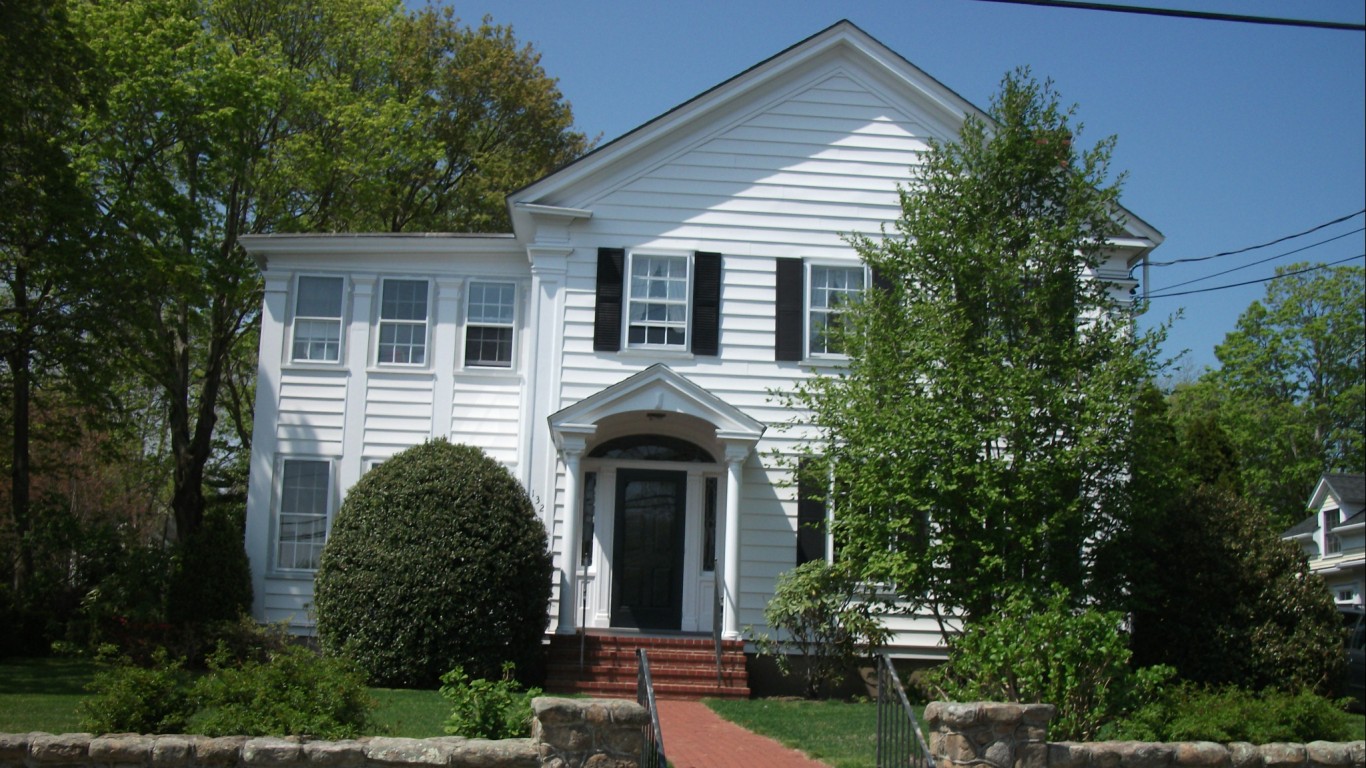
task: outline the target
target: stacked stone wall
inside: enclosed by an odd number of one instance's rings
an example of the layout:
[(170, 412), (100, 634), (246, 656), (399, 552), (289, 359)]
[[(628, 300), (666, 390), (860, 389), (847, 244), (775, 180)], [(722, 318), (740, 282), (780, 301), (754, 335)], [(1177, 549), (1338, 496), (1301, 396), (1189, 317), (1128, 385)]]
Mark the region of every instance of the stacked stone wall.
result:
[(1057, 710), (1048, 704), (966, 703), (931, 702), (924, 712), (930, 734), (929, 747), (937, 768), (1147, 768), (1366, 768), (1366, 741), (1342, 743), (1317, 741), (1306, 744), (1284, 743), (1265, 744), (1197, 742), (1163, 743), (1125, 741), (1103, 742), (1047, 742), (1047, 727)]
[(483, 740), (454, 737), (419, 739), (377, 737), (342, 741), (324, 741), (296, 738), (209, 737), (189, 735), (0, 734), (0, 768), (640, 768), (648, 712), (632, 701), (558, 698), (535, 698), (532, 739)]

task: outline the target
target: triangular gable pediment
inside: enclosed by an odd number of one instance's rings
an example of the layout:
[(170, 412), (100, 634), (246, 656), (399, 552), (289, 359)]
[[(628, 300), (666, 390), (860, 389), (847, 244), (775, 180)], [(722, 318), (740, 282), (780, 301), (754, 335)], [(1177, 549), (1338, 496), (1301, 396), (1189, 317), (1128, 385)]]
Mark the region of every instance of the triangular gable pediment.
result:
[[(587, 209), (689, 153), (705, 154), (720, 144), (723, 156), (738, 154), (728, 144), (758, 139), (772, 146), (783, 122), (796, 116), (805, 121), (804, 131), (813, 123), (828, 118), (832, 138), (827, 153), (830, 159), (839, 161), (841, 152), (858, 153), (860, 135), (892, 135), (899, 141), (923, 144), (925, 139), (955, 140), (967, 115), (990, 119), (981, 110), (847, 20), (841, 21), (599, 148), (554, 173), (510, 195), (508, 201), (515, 228), (524, 235), (534, 231), (532, 208), (547, 206)], [(1116, 245), (1146, 250), (1161, 241), (1162, 235), (1133, 214), (1121, 209), (1127, 236)], [(844, 95), (852, 101), (838, 117), (800, 113), (804, 105), (818, 102), (803, 97), (816, 90)], [(779, 145), (776, 155), (756, 151), (757, 157), (784, 159)]]
[(664, 364), (656, 364), (549, 416), (549, 425), (558, 442), (564, 434), (589, 434), (601, 420), (617, 415), (638, 412), (656, 412), (688, 415), (715, 425), (718, 439), (756, 443), (765, 430), (765, 426)]

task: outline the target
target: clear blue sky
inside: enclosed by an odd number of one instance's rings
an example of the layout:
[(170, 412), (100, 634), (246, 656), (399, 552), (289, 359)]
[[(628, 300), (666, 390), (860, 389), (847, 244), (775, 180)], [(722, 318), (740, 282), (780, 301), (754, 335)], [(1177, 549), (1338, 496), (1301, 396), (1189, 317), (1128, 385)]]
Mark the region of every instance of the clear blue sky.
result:
[[(975, 0), (866, 0), (842, 3), (799, 0), (580, 2), (545, 0), (474, 0), (452, 6), (470, 24), (487, 14), (541, 52), (543, 65), (572, 105), (578, 129), (606, 142), (845, 17), (964, 97), (985, 109), (1003, 74), (1021, 64), (1054, 81), (1065, 101), (1077, 103), (1087, 139), (1118, 135), (1114, 168), (1128, 173), (1122, 203), (1167, 235), (1153, 261), (1203, 256), (1267, 242), (1366, 208), (1366, 33), (1308, 29), (988, 3)], [(1250, 302), (1265, 295), (1260, 285), (1154, 301), (1145, 322), (1161, 322), (1178, 311), (1165, 349), (1172, 355), (1187, 349), (1186, 370), (1217, 364), (1214, 349)], [(1361, 0), (1133, 0), (1130, 4), (1230, 13), (1363, 23), (1366, 6)], [(1290, 250), (1364, 226), (1360, 216), (1315, 235), (1237, 256), (1151, 270), (1152, 291)], [(1366, 237), (1359, 231), (1334, 242), (1189, 286), (1199, 288), (1268, 277), (1276, 265), (1301, 260), (1329, 262), (1366, 253)]]

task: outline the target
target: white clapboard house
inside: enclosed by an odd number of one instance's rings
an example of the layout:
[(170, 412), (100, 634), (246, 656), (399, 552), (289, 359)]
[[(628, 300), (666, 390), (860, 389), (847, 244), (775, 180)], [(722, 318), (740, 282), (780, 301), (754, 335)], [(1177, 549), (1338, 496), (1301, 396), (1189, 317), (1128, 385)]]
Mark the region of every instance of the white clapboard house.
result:
[[(760, 626), (778, 574), (829, 550), (824, 534), (807, 524), (824, 516), (818, 504), (803, 504), (773, 452), (790, 449), (793, 436), (772, 427), (791, 418), (771, 394), (841, 359), (819, 332), (839, 302), (869, 285), (869, 274), (845, 238), (849, 232), (875, 236), (899, 214), (897, 186), (907, 182), (929, 138), (952, 142), (974, 106), (848, 21), (840, 22), (716, 86), (507, 198), (514, 232), (496, 235), (418, 234), (268, 235), (243, 239), (264, 272), (265, 288), (246, 536), (257, 618), (309, 630), (313, 578), (330, 524), (349, 488), (371, 467), (407, 447), (435, 437), (478, 446), (512, 470), (538, 504), (556, 562), (550, 633), (711, 635), (738, 641), (746, 625)], [(1162, 235), (1129, 214), (1100, 275), (1127, 298), (1135, 271)], [(927, 659), (943, 655), (934, 622), (899, 619), (898, 652)]]

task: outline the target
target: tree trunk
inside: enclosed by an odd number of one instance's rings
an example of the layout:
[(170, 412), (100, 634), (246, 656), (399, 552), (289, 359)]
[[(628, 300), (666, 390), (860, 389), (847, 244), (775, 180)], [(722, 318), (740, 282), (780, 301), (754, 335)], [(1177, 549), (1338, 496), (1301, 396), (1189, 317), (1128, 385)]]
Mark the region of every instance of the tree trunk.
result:
[(33, 333), (27, 283), (27, 270), (21, 257), (15, 265), (12, 285), (16, 333), (14, 347), (6, 353), (13, 378), (12, 409), (12, 430), (11, 511), (18, 550), (12, 575), (12, 587), (16, 598), (22, 597), (33, 568), (33, 555), (26, 536), (31, 529), (30, 510), (30, 463), (29, 458), (30, 436), (31, 364), (33, 341)]

